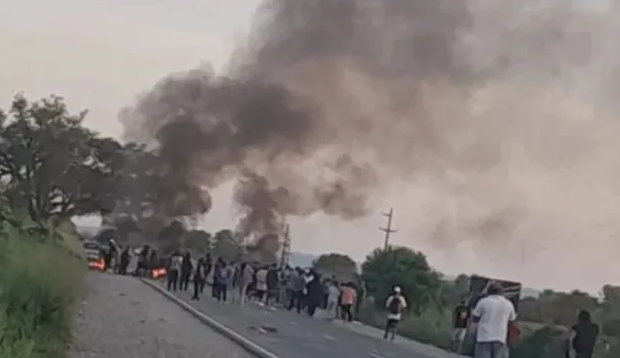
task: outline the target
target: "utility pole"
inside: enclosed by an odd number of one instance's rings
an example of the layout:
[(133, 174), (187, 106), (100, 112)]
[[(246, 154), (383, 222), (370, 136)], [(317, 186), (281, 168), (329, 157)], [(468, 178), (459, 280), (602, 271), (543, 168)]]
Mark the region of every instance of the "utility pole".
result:
[(285, 229), (283, 235), (284, 235), (283, 240), (282, 250), (280, 260), (280, 268), (284, 268), (289, 262), (291, 249), (290, 224), (286, 224)]
[(383, 228), (384, 227), (379, 227), (379, 230), (383, 231), (385, 233), (384, 244), (384, 250), (388, 251), (389, 247), (389, 239), (391, 234), (397, 232), (397, 230), (393, 229), (392, 228), (392, 221), (394, 212), (392, 207), (389, 211), (388, 213), (382, 213), (383, 216), (387, 217), (388, 221), (387, 223), (387, 227)]

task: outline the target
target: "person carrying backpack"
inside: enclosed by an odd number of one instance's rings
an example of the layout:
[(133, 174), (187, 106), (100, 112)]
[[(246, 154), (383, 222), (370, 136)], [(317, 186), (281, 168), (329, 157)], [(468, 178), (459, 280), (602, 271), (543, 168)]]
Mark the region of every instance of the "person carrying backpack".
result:
[(396, 335), (397, 327), (402, 317), (402, 311), (407, 308), (407, 303), (404, 297), (401, 292), (401, 288), (398, 286), (393, 287), (393, 293), (389, 296), (386, 302), (386, 307), (388, 311), (388, 315), (384, 333), (384, 339), (394, 340)]

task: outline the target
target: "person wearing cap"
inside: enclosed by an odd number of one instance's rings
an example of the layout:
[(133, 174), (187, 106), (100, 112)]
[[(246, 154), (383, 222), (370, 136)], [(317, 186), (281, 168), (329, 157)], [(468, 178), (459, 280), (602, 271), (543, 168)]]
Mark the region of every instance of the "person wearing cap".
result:
[(487, 296), (478, 301), (472, 313), (472, 319), (477, 325), (477, 329), (475, 351), (475, 358), (509, 358), (509, 351), (507, 343), (508, 331), (509, 326), (516, 320), (516, 314), (515, 309), (511, 301), (504, 297), (502, 287), (498, 284), (492, 281), (487, 288)]
[(407, 303), (404, 297), (401, 292), (401, 288), (398, 286), (394, 286), (392, 294), (388, 298), (386, 302), (386, 306), (388, 313), (387, 320), (384, 333), (384, 339), (394, 340), (396, 335), (397, 327), (402, 317), (402, 311), (407, 307)]

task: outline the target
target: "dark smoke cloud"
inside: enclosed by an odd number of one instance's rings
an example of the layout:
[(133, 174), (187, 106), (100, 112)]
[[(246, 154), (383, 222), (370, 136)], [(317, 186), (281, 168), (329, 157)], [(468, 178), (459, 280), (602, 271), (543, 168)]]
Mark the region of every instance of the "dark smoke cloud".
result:
[[(280, 231), (283, 215), (306, 216), (319, 211), (348, 220), (366, 215), (372, 198), (397, 179), (417, 183), (422, 177), (432, 191), (458, 201), (469, 210), (427, 219), (434, 235), (479, 239), (519, 236), (518, 231), (562, 218), (579, 217), (580, 209), (567, 212), (556, 188), (538, 190), (536, 184), (567, 179), (563, 187), (571, 192), (574, 200), (587, 197), (590, 209), (609, 219), (619, 210), (595, 208), (593, 194), (577, 184), (576, 178), (594, 176), (605, 193), (615, 192), (615, 183), (601, 180), (603, 174), (620, 179), (620, 173), (606, 166), (614, 160), (596, 157), (602, 146), (609, 150), (620, 149), (608, 132), (619, 129), (611, 114), (616, 103), (611, 100), (618, 91), (617, 46), (613, 40), (620, 31), (612, 26), (614, 13), (579, 7), (584, 2), (517, 0), (508, 4), (482, 0), (269, 0), (259, 9), (249, 41), (236, 52), (225, 75), (201, 68), (166, 77), (121, 115), (128, 138), (156, 142), (181, 177), (213, 188), (230, 179), (238, 180), (235, 198), (241, 216), (238, 232), (249, 237)], [(583, 220), (571, 224), (585, 230), (590, 224)]]

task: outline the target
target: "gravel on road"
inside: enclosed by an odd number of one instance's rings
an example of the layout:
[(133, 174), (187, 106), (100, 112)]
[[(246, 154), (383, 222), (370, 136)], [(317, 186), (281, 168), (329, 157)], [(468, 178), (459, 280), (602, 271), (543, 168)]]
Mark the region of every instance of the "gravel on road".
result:
[(77, 318), (75, 344), (69, 358), (254, 358), (251, 354), (219, 334), (163, 296), (134, 278), (98, 273), (88, 273), (85, 280), (86, 290), (85, 300), (81, 304)]

